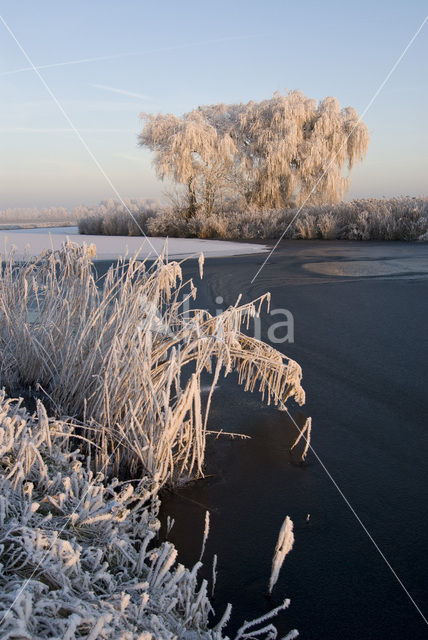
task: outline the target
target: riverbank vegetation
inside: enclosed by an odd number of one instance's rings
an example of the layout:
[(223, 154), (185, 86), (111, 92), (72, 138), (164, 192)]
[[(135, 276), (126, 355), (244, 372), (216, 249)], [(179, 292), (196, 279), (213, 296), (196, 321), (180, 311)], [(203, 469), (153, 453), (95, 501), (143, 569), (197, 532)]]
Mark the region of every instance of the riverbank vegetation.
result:
[(148, 205), (143, 201), (132, 210), (134, 221), (122, 203), (111, 200), (109, 206), (93, 207), (79, 219), (79, 232), (85, 234), (128, 235), (143, 235), (168, 237), (190, 237), (237, 240), (272, 240), (281, 238), (290, 239), (357, 240), (399, 240), (403, 241), (428, 240), (428, 198), (398, 197), (387, 199), (369, 198), (331, 204), (262, 211), (250, 208), (242, 210), (225, 207), (210, 214), (202, 210), (189, 218), (184, 207), (176, 206), (163, 207)]

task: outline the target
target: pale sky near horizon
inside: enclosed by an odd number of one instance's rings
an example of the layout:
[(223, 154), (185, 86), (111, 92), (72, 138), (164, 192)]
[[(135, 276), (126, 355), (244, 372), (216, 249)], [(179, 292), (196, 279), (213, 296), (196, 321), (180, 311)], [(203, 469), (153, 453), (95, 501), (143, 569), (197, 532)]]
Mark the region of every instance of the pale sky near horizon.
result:
[[(140, 111), (184, 113), (201, 104), (243, 102), (268, 98), (276, 91), (299, 89), (316, 100), (334, 94), (343, 106), (351, 105), (361, 114), (428, 13), (428, 2), (362, 1), (357, 3), (275, 0), (193, 1), (97, 0), (66, 3), (51, 0), (0, 0), (0, 13), (79, 131), (122, 197), (160, 197), (165, 186), (156, 179), (149, 152), (137, 148)], [(0, 139), (0, 208), (15, 207), (89, 204), (115, 195), (35, 73), (5, 27), (0, 22)], [(428, 21), (363, 119), (370, 129), (371, 143), (364, 163), (353, 170), (348, 198), (369, 196), (428, 195), (428, 135), (426, 122), (428, 110)]]

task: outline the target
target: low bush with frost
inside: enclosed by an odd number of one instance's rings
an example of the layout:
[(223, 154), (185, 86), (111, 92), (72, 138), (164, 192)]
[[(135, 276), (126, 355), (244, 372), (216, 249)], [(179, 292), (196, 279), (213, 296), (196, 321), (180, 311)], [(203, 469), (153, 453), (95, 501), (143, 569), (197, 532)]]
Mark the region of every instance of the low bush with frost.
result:
[[(0, 629), (2, 638), (82, 640), (118, 639), (129, 640), (221, 640), (231, 609), (230, 604), (217, 625), (210, 629), (208, 619), (212, 609), (207, 593), (207, 580), (198, 581), (199, 562), (190, 570), (176, 563), (177, 551), (171, 543), (158, 541), (156, 537), (160, 524), (157, 518), (159, 502), (150, 478), (143, 477), (136, 483), (105, 479), (104, 474), (91, 471), (88, 458), (79, 451), (80, 429), (71, 423), (48, 418), (44, 406), (38, 401), (36, 412), (30, 416), (17, 400), (8, 399), (3, 390), (0, 394)], [(271, 623), (262, 630), (260, 624), (289, 604), (287, 599), (282, 606), (263, 619), (244, 624), (235, 638), (275, 638), (277, 632)], [(287, 638), (295, 638), (297, 632), (291, 631)]]

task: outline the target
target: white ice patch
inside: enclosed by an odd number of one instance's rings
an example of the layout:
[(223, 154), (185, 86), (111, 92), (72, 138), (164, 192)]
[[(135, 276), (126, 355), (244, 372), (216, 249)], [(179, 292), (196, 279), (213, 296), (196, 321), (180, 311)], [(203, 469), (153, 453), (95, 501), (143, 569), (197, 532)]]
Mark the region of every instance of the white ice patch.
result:
[(362, 277), (385, 276), (402, 274), (405, 275), (428, 274), (428, 258), (417, 256), (408, 258), (381, 260), (332, 261), (308, 263), (302, 265), (305, 270), (318, 274), (347, 277)]
[[(139, 252), (139, 258), (155, 257), (162, 252), (167, 239), (162, 237), (151, 237), (146, 239), (142, 237), (86, 235), (78, 234), (77, 227), (60, 227), (56, 228), (8, 230), (0, 231), (0, 252), (4, 252), (5, 241), (8, 248), (16, 246), (16, 258), (21, 259), (24, 255), (37, 256), (44, 250), (59, 249), (68, 236), (71, 241), (80, 245), (84, 243), (96, 245), (97, 259), (113, 260), (126, 255), (133, 255)], [(202, 251), (205, 257), (221, 257), (259, 253), (267, 250), (266, 245), (227, 241), (186, 238), (168, 238), (168, 258), (184, 258), (194, 255), (197, 259)]]

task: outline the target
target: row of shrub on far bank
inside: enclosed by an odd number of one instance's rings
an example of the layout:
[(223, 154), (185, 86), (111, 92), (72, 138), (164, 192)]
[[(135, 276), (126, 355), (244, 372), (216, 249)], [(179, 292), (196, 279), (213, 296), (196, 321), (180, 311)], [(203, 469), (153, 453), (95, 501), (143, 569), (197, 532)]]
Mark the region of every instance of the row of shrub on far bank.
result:
[(358, 199), (348, 202), (343, 201), (332, 205), (327, 204), (297, 208), (264, 211), (248, 209), (223, 208), (210, 213), (200, 210), (190, 217), (187, 211), (178, 205), (163, 206), (155, 200), (132, 199), (122, 202), (111, 200), (105, 201), (94, 207), (79, 207), (79, 232), (83, 234), (106, 235), (141, 235), (179, 237), (189, 237), (238, 240), (268, 240), (282, 237), (290, 239), (361, 240), (399, 240), (403, 241), (428, 240), (428, 198), (398, 197), (389, 199)]

